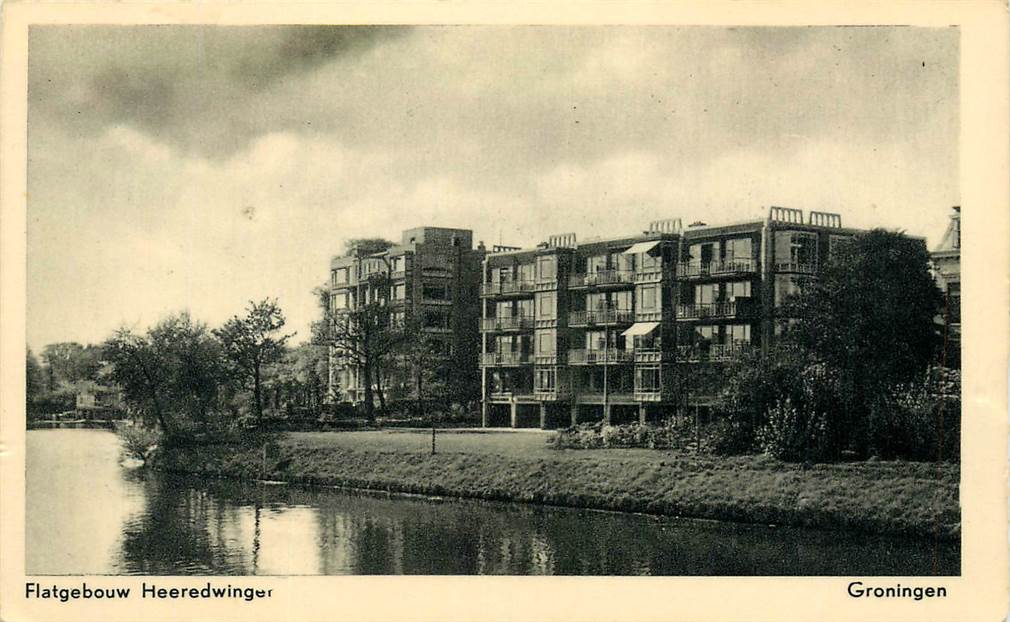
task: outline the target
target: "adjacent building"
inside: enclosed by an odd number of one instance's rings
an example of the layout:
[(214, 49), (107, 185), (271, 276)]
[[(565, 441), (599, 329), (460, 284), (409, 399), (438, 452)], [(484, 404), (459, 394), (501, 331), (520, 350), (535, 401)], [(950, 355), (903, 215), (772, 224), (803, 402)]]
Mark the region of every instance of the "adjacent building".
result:
[(823, 259), (848, 242), (857, 231), (842, 227), (840, 215), (772, 207), (765, 219), (715, 226), (697, 222), (685, 228), (678, 219), (655, 221), (642, 234), (612, 239), (578, 242), (574, 234), (556, 235), (532, 249), (501, 249), (486, 256), (481, 277), (480, 359), (483, 425), (550, 428), (590, 421), (622, 422), (655, 420), (687, 405), (701, 406), (713, 397), (700, 381), (745, 352), (768, 347), (789, 321), (782, 308), (783, 300), (798, 289), (800, 280), (815, 275)]
[(960, 310), (961, 287), (960, 280), (960, 243), (961, 239), (960, 206), (953, 206), (947, 229), (937, 248), (931, 253), (935, 280), (945, 296), (946, 309), (945, 314), (945, 324), (947, 329), (945, 337), (945, 365), (956, 367), (960, 366), (961, 315)]
[[(479, 319), (479, 285), (484, 248), (473, 248), (471, 230), (434, 227), (421, 227), (404, 231), (399, 244), (378, 252), (368, 246), (355, 248), (346, 256), (333, 257), (330, 264), (329, 307), (334, 314), (355, 310), (365, 304), (377, 302), (392, 305), (392, 322), (402, 321), (408, 317), (417, 318), (437, 357), (457, 357), (463, 369), (472, 369), (474, 386), (478, 383)], [(364, 397), (363, 373), (358, 366), (341, 357), (331, 348), (329, 364), (329, 394), (347, 402), (359, 403)], [(375, 388), (394, 393), (402, 379), (373, 377)]]

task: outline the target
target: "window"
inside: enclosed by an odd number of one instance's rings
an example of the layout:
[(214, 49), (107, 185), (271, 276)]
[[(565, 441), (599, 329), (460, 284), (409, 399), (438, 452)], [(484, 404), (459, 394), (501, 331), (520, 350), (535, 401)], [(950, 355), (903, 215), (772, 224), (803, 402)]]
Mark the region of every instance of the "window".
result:
[(340, 293), (334, 294), (331, 298), (331, 308), (334, 310), (340, 310), (348, 308), (348, 298), (346, 293)]
[(554, 280), (556, 277), (556, 268), (557, 264), (555, 256), (551, 255), (552, 256), (540, 256), (537, 261), (539, 280), (544, 281)]
[(424, 283), (422, 287), (422, 297), (424, 300), (445, 301), (451, 300), (451, 290), (447, 285), (439, 283)]
[(534, 315), (534, 303), (533, 299), (525, 299), (517, 302), (516, 308), (518, 316), (523, 317), (532, 318)]
[(708, 243), (699, 243), (691, 244), (689, 248), (690, 256), (690, 263), (696, 263), (707, 264), (713, 261), (716, 249), (715, 243), (710, 242)]
[(348, 268), (340, 268), (332, 272), (332, 282), (334, 286), (346, 284), (348, 283)]
[(657, 391), (661, 389), (660, 370), (658, 367), (638, 367), (635, 372), (635, 380), (636, 390), (641, 391)]
[(526, 263), (518, 265), (518, 276), (517, 280), (524, 282), (533, 282), (535, 278), (535, 263)]
[(508, 283), (512, 281), (512, 271), (511, 267), (501, 267), (492, 271), (492, 282)]
[(391, 325), (395, 327), (401, 327), (405, 324), (405, 320), (406, 316), (404, 312), (399, 311), (391, 313), (390, 319)]
[(751, 341), (751, 326), (748, 324), (734, 324), (725, 326), (726, 334), (726, 342), (729, 344), (749, 344)]
[(699, 326), (695, 328), (695, 338), (696, 342), (705, 343), (711, 343), (717, 339), (717, 327), (713, 326)]
[(516, 336), (510, 335), (498, 335), (495, 340), (495, 351), (499, 353), (509, 353), (516, 352), (519, 344)]
[(797, 265), (813, 266), (817, 265), (817, 237), (815, 233), (803, 232), (780, 231), (775, 233), (775, 260), (777, 264), (789, 263)]
[(597, 311), (606, 309), (606, 294), (601, 293), (586, 294), (586, 309), (590, 311)]
[(648, 287), (642, 287), (638, 289), (638, 309), (641, 311), (647, 311), (658, 310), (659, 306), (659, 290), (658, 286), (652, 286)]
[(628, 272), (634, 271), (634, 255), (627, 255), (623, 253), (619, 253), (612, 256), (614, 265), (616, 266), (617, 270)]
[(716, 302), (718, 298), (718, 284), (703, 284), (695, 286), (695, 304), (711, 304)]
[(595, 274), (607, 269), (607, 263), (608, 255), (596, 255), (587, 258), (587, 274)]
[(396, 284), (393, 289), (393, 300), (404, 300), (406, 297), (406, 288), (405, 284)]
[(556, 353), (556, 331), (552, 330), (548, 330), (544, 331), (537, 331), (536, 336), (536, 353), (547, 355)]
[(726, 299), (732, 301), (739, 297), (747, 298), (751, 297), (751, 281), (738, 281), (726, 283)]
[(741, 261), (752, 259), (752, 240), (749, 238), (738, 238), (730, 239), (725, 241), (725, 260), (728, 262), (736, 260)]
[(659, 269), (662, 265), (662, 257), (658, 253), (654, 255), (649, 253), (641, 253), (637, 255), (638, 259), (638, 266), (640, 271), (644, 271), (652, 269)]
[(556, 370), (552, 368), (548, 369), (537, 369), (535, 375), (535, 389), (539, 391), (553, 391), (556, 387)]
[(586, 331), (586, 350), (603, 350), (605, 346), (606, 340), (605, 331)]
[(536, 318), (547, 319), (556, 318), (556, 296), (554, 292), (541, 292), (536, 294)]
[(509, 318), (513, 316), (513, 304), (510, 302), (506, 302), (498, 301), (496, 307), (496, 317), (501, 318)]
[(400, 272), (405, 271), (405, 256), (401, 256), (403, 255), (391, 258), (391, 268), (393, 272)]
[(613, 292), (611, 300), (612, 307), (620, 311), (632, 311), (632, 292), (629, 291)]

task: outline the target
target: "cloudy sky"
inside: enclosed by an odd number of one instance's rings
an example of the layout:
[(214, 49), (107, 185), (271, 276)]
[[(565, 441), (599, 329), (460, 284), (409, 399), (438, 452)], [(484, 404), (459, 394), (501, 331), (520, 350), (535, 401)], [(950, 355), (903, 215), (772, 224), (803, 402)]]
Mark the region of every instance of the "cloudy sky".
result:
[(844, 225), (897, 227), (938, 242), (951, 205), (958, 204), (958, 36), (957, 29), (887, 28), (452, 27), (32, 27), (29, 65), (28, 342), (35, 349), (54, 341), (98, 342), (120, 325), (142, 329), (168, 312), (185, 308), (214, 325), (241, 311), (248, 300), (276, 296), (301, 338), (317, 313), (311, 290), (327, 278), (328, 260), (350, 237), (383, 236), (398, 239), (402, 229), (425, 224), (471, 228), (488, 243), (531, 245), (554, 233), (573, 231), (581, 238), (636, 232), (655, 219), (671, 217), (715, 223), (764, 216), (768, 204), (842, 213)]

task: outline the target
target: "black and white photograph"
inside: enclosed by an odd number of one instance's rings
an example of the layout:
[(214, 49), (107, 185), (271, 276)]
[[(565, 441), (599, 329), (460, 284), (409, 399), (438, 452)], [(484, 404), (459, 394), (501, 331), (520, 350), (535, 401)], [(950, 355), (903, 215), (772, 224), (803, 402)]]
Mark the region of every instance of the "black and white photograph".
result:
[(352, 575), (639, 577), (839, 577), (839, 595), (862, 602), (943, 600), (963, 572), (962, 409), (962, 396), (961, 217), (988, 208), (962, 199), (962, 30), (958, 25), (336, 24), (31, 24), (27, 37), (24, 354), (24, 599), (60, 599), (69, 577), (135, 577), (170, 589), (169, 577), (208, 577), (206, 599), (252, 603), (272, 595), (243, 586), (243, 577), (332, 577)]

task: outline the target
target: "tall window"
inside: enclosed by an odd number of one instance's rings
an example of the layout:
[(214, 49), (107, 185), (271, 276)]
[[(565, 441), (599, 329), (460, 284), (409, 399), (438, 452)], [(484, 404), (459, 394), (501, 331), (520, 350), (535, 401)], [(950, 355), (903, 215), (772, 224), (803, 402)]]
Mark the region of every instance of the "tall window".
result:
[(715, 259), (716, 246), (715, 243), (710, 242), (708, 243), (699, 243), (691, 244), (689, 248), (690, 256), (690, 261), (693, 263), (707, 264), (711, 262)]
[(517, 302), (517, 316), (531, 318), (534, 316), (534, 301), (531, 299), (525, 299)]
[(391, 268), (393, 272), (401, 272), (405, 270), (405, 257), (401, 255), (402, 256), (396, 256), (391, 258)]
[(348, 298), (346, 293), (340, 293), (334, 294), (331, 298), (331, 306), (333, 310), (340, 310), (348, 308)]
[(634, 255), (630, 255), (622, 253), (617, 254), (612, 256), (617, 270), (627, 272), (634, 271)]
[(496, 317), (501, 318), (509, 318), (513, 316), (513, 306), (512, 302), (503, 301), (499, 301), (496, 305)]
[(540, 292), (535, 295), (536, 303), (536, 314), (537, 318), (546, 319), (556, 318), (557, 309), (556, 308), (556, 296), (554, 292)]
[(552, 255), (539, 257), (537, 261), (539, 280), (544, 281), (554, 280), (556, 277), (556, 257)]
[(397, 284), (393, 287), (393, 296), (394, 300), (404, 300), (406, 297), (406, 285), (401, 283)]
[(751, 297), (751, 281), (736, 281), (734, 282), (726, 283), (726, 296), (727, 300), (732, 301), (739, 297), (743, 297), (747, 298)]
[(638, 287), (638, 309), (641, 311), (651, 311), (658, 310), (659, 306), (659, 286)]
[(657, 391), (661, 388), (660, 375), (660, 369), (657, 367), (637, 367), (635, 373), (636, 374), (635, 383), (636, 389), (640, 391)]
[(587, 274), (594, 274), (607, 269), (607, 263), (608, 255), (595, 255), (587, 258)]
[(815, 233), (803, 232), (780, 231), (775, 233), (775, 263), (783, 263), (787, 262), (800, 265), (817, 266), (817, 237)]
[(734, 238), (725, 241), (725, 261), (740, 261), (752, 259), (752, 239), (748, 237), (746, 238)]
[(348, 282), (348, 268), (341, 268), (333, 271), (332, 274), (332, 282), (335, 286), (347, 284)]
[(613, 292), (611, 301), (614, 308), (620, 311), (632, 311), (632, 292), (628, 291), (623, 291), (619, 292)]
[(711, 304), (716, 302), (718, 298), (718, 284), (700, 284), (695, 286), (695, 304)]
[(748, 324), (732, 324), (725, 327), (727, 344), (749, 344), (751, 341), (751, 326)]
[(517, 280), (524, 282), (533, 282), (535, 279), (535, 264), (531, 262), (518, 265), (518, 275)]
[(586, 294), (586, 309), (590, 311), (597, 311), (606, 309), (607, 307), (606, 294), (601, 293)]
[(554, 354), (556, 351), (556, 331), (553, 330), (536, 331), (536, 353), (545, 355), (550, 354)]
[(556, 386), (556, 371), (553, 367), (546, 369), (537, 369), (535, 376), (535, 389), (542, 391), (553, 391)]
[(604, 331), (586, 331), (586, 350), (602, 350), (605, 348), (606, 340), (606, 336)]

